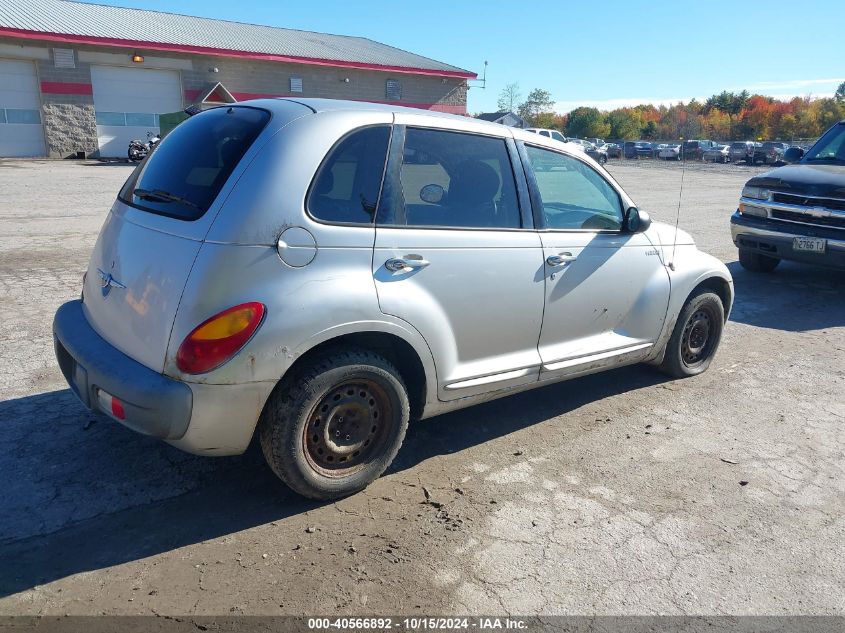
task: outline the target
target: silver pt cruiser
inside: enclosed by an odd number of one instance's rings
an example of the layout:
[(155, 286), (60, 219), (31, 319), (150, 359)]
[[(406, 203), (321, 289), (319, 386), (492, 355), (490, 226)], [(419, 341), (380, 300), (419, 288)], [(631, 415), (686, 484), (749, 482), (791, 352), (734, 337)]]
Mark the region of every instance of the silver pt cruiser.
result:
[(268, 464), (293, 491), (324, 500), (354, 493), (379, 477), (397, 454), (409, 422), (547, 384), (631, 363), (652, 363), (676, 378), (704, 372), (714, 355), (733, 299), (733, 282), (724, 264), (697, 250), (689, 234), (649, 220), (606, 171), (583, 153), (541, 136), (472, 119), (402, 108), (342, 101), (274, 99), (212, 109), (182, 122), (133, 173), (120, 191), (100, 233), (83, 284), (82, 299), (61, 305), (54, 319), (55, 351), (64, 376), (83, 404), (129, 427), (196, 454), (227, 455), (243, 453), (257, 430)]

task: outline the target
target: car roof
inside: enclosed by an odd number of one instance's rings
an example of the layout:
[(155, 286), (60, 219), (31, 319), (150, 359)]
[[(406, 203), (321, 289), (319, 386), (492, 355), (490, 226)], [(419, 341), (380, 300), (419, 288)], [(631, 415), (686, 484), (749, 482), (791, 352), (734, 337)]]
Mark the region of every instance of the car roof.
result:
[(282, 97), (278, 98), (267, 98), (240, 102), (231, 105), (250, 105), (264, 108), (271, 111), (282, 110), (288, 102), (302, 105), (310, 109), (315, 113), (334, 111), (353, 111), (364, 112), (371, 111), (420, 114), (432, 117), (464, 121), (468, 119), (490, 126), (494, 129), (501, 129), (502, 125), (483, 121), (466, 116), (390, 104), (372, 102), (319, 98), (301, 98)]
[[(571, 154), (575, 155), (569, 143), (565, 143), (549, 137), (541, 136), (523, 129), (507, 127), (500, 124), (485, 121), (471, 117), (389, 104), (359, 101), (312, 98), (298, 98), (283, 97), (277, 98), (259, 99), (241, 102), (231, 105), (247, 105), (263, 108), (272, 111), (281, 111), (291, 103), (299, 104), (309, 108), (315, 113), (334, 111), (374, 111), (412, 114), (425, 116), (435, 119), (442, 119), (465, 123), (470, 120), (476, 126), (488, 129), (496, 136), (502, 136), (503, 128), (509, 131), (515, 139), (526, 141), (534, 145), (546, 146), (552, 149), (559, 150), (563, 148)], [(536, 130), (541, 130), (546, 128), (528, 128)]]

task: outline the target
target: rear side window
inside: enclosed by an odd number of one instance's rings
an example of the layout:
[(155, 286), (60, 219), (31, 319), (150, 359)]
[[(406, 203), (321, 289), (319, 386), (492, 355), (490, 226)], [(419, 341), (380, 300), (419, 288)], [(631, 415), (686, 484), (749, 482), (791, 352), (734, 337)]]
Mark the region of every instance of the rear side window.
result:
[(408, 128), (406, 134), (400, 176), (405, 222), (408, 226), (479, 228), (521, 228), (521, 221), (514, 176), (505, 139), (438, 130)]
[(207, 211), (236, 166), (271, 117), (267, 111), (249, 107), (230, 107), (213, 109), (191, 117), (176, 127), (135, 171), (124, 186), (119, 196), (124, 202), (143, 210), (187, 221), (197, 220)]
[(374, 221), (385, 165), (391, 130), (390, 126), (373, 126), (358, 130), (348, 135), (331, 150), (319, 170), (310, 190), (307, 203), (308, 211), (318, 220), (335, 223), (369, 224)]

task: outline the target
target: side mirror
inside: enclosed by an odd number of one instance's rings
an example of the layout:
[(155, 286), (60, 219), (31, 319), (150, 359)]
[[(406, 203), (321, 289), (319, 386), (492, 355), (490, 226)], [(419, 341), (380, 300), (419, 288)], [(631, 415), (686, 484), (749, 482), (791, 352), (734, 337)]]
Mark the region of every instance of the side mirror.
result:
[(783, 159), (785, 163), (794, 163), (799, 162), (804, 155), (804, 150), (799, 147), (790, 147), (785, 151)]
[(648, 213), (635, 207), (629, 207), (624, 214), (623, 226), (623, 230), (628, 233), (640, 233), (645, 231), (651, 226), (651, 219)]
[(429, 184), (422, 187), (419, 193), (420, 200), (430, 204), (438, 204), (444, 199), (445, 191), (443, 187), (437, 184)]

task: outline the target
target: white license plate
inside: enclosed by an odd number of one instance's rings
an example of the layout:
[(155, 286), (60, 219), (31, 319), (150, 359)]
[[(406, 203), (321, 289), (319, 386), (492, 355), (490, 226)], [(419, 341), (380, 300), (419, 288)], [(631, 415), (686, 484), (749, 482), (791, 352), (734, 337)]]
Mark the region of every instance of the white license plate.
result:
[(826, 247), (826, 239), (814, 238), (796, 237), (793, 241), (793, 250), (800, 251), (818, 253), (825, 253)]

